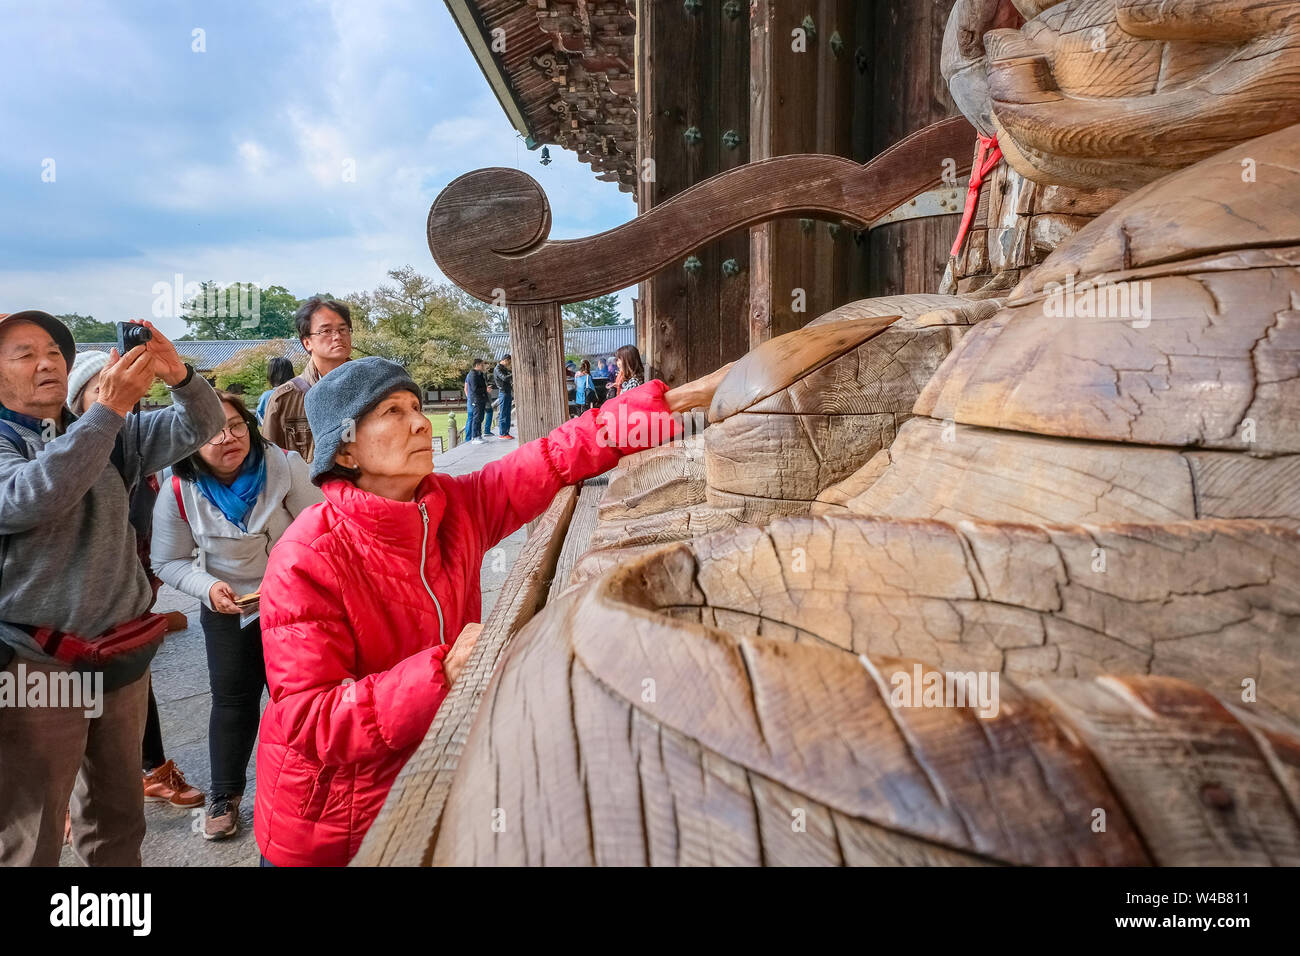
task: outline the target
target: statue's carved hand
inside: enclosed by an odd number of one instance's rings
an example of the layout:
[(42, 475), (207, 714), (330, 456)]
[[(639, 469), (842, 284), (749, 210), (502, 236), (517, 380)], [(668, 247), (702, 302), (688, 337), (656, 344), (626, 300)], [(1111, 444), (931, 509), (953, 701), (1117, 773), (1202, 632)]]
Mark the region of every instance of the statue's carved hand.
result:
[(714, 394), (729, 370), (736, 363), (732, 362), (707, 375), (669, 390), (664, 396), (671, 412), (684, 412), (697, 407), (706, 407), (712, 402)]

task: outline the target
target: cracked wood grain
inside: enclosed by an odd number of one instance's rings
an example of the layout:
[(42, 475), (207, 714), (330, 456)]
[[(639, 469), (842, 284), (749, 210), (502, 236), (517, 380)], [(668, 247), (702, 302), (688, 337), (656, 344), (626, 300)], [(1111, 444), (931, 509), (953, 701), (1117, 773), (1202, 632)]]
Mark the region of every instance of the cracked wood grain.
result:
[[(447, 864), (759, 865), (1230, 864), (1300, 861), (1300, 823), (1292, 810), (1299, 743), (1294, 725), (1223, 707), (1210, 693), (1180, 679), (1162, 676), (1072, 678), (1003, 675), (998, 716), (982, 719), (965, 707), (894, 707), (888, 702), (895, 675), (912, 673), (913, 661), (875, 652), (865, 662), (831, 643), (734, 630), (661, 613), (663, 607), (721, 608), (712, 589), (735, 577), (746, 552), (760, 552), (753, 529), (742, 543), (719, 535), (715, 554), (694, 544), (673, 546), (568, 592), (523, 629), (468, 743), (433, 860)], [(745, 600), (791, 600), (769, 570), (752, 573)], [(494, 809), (519, 822), (495, 833), (490, 826)], [(583, 625), (622, 613), (621, 629)], [(991, 591), (1020, 585), (990, 571)], [(817, 633), (827, 636), (829, 618), (814, 611)], [(910, 548), (891, 546), (896, 562), (906, 562)], [(1106, 831), (1092, 827), (1098, 810), (1105, 811)], [(758, 562), (778, 560), (775, 541)], [(945, 682), (938, 665), (922, 665)]]

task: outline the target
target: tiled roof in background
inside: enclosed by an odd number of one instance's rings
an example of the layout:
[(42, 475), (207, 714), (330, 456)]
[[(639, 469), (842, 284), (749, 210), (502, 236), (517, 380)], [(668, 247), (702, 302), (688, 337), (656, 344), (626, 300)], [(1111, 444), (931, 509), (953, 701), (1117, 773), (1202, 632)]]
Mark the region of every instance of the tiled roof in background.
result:
[[(296, 362), (306, 354), (297, 339), (251, 339), (247, 340), (220, 340), (174, 341), (180, 355), (197, 359), (196, 370), (206, 373), (242, 350), (274, 342), (284, 345), (283, 354)], [(586, 358), (612, 356), (622, 345), (635, 345), (635, 326), (628, 324), (616, 326), (601, 326), (566, 330), (564, 334), (566, 355), (576, 355)], [(495, 361), (511, 351), (509, 333), (488, 333), (486, 337)], [(77, 351), (109, 351), (116, 343), (77, 343)]]
[[(622, 345), (635, 345), (635, 327), (631, 324), (614, 326), (601, 326), (564, 330), (565, 355), (576, 355), (586, 358), (612, 356)], [(498, 360), (505, 354), (511, 351), (509, 333), (489, 333), (486, 337), (493, 352), (493, 358)]]
[[(283, 355), (296, 362), (307, 354), (297, 339), (249, 339), (245, 340), (206, 340), (173, 342), (180, 355), (197, 359), (195, 366), (198, 371), (206, 373), (242, 350), (271, 343), (281, 343), (284, 348)], [(117, 344), (109, 341), (108, 343), (77, 343), (77, 352), (90, 351), (107, 352)]]

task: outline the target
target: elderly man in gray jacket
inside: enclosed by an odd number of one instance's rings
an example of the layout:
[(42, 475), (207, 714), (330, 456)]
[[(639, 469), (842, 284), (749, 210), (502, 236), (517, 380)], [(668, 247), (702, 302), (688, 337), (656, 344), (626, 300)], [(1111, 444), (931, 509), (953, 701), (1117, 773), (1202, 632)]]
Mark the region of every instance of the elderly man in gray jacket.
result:
[[(151, 613), (152, 590), (137, 554), (128, 511), (130, 490), (139, 479), (193, 452), (223, 427), (223, 409), (212, 388), (181, 361), (173, 345), (147, 322), (153, 338), (118, 357), (115, 349), (101, 375), (98, 400), (79, 418), (65, 409), (68, 375), (76, 350), (69, 330), (48, 313), (29, 310), (0, 319), (0, 865), (58, 865), (65, 809), (71, 807), (74, 851), (86, 865), (138, 865), (145, 827), (139, 770), (150, 661), (159, 646), (164, 623)], [(158, 377), (172, 390), (174, 406), (145, 416), (131, 412)]]

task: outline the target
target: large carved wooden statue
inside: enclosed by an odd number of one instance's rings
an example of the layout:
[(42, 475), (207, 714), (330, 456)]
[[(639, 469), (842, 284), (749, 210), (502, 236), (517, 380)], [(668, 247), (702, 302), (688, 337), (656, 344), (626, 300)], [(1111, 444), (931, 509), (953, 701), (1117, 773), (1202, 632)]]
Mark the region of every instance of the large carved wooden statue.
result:
[(430, 759), (449, 771), (429, 793), (401, 780), (360, 862), (620, 864), (1300, 864), (1300, 165), (1300, 3), (958, 1), (943, 57), (955, 98), (977, 131), (995, 135), (1010, 168), (986, 183), (974, 229), (983, 245), (951, 264), (946, 295), (902, 296), (851, 303), (753, 351), (734, 366), (715, 398), (704, 434), (625, 461), (611, 477), (587, 554), (483, 674), (472, 731)]

